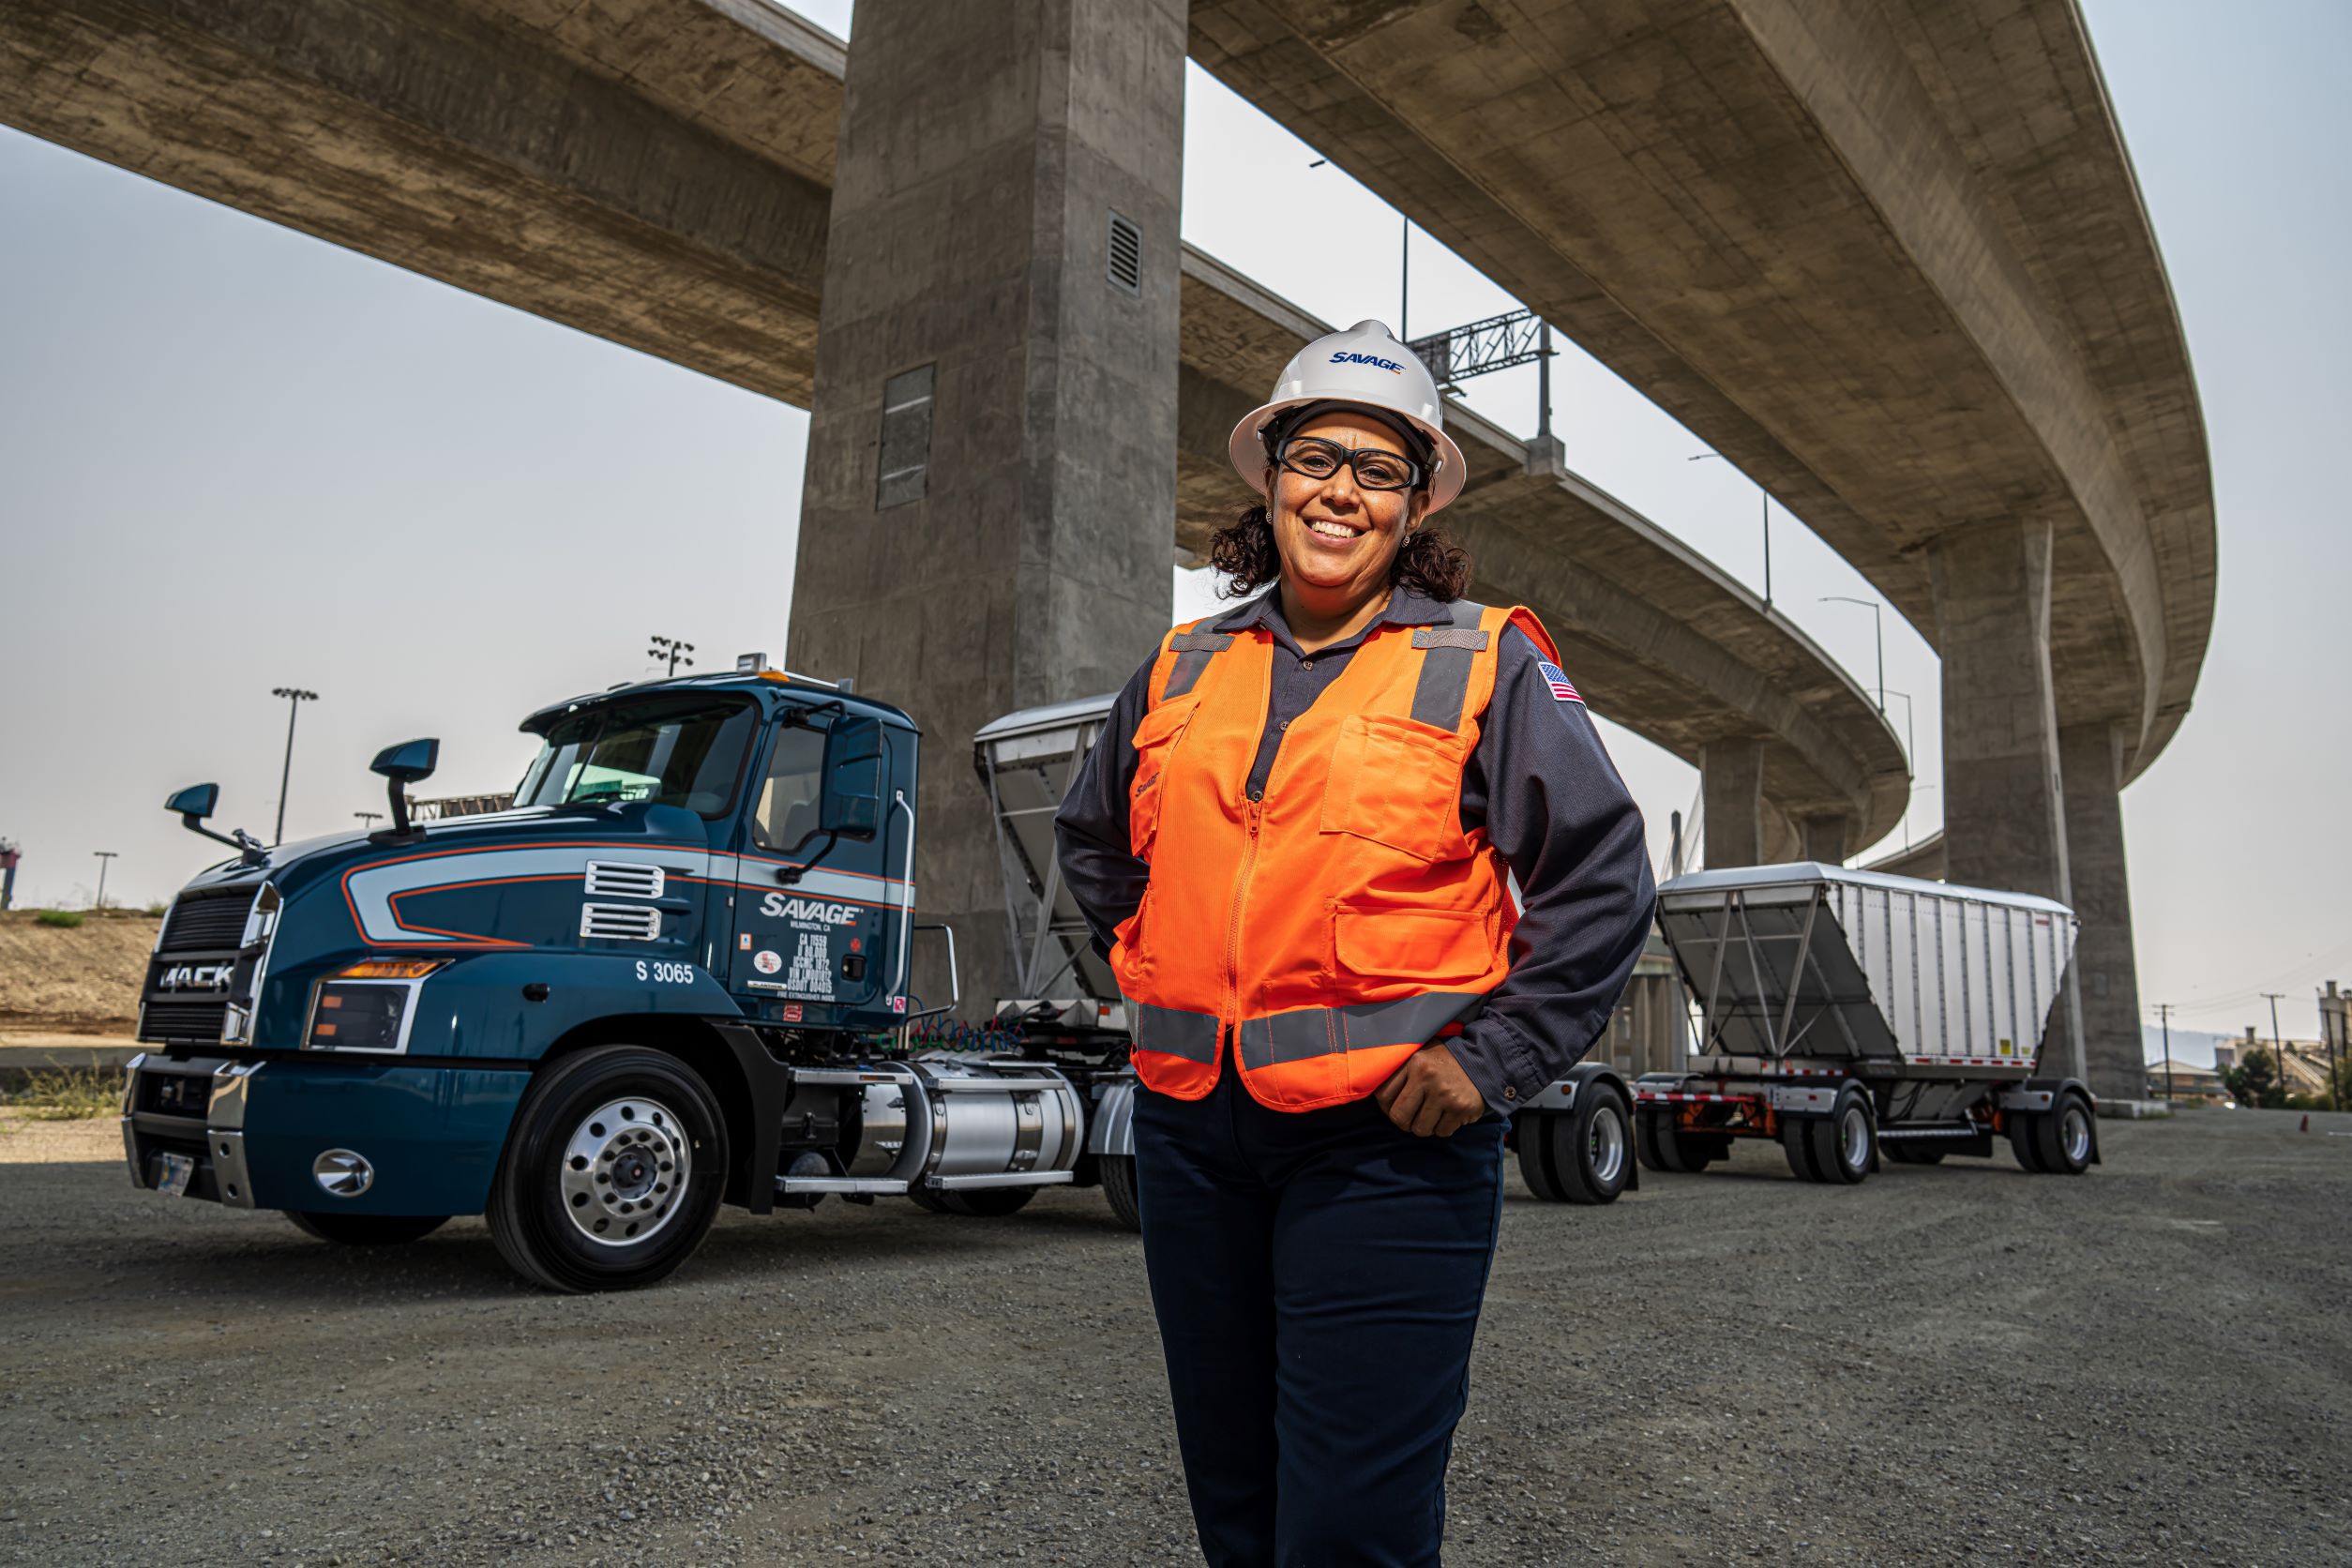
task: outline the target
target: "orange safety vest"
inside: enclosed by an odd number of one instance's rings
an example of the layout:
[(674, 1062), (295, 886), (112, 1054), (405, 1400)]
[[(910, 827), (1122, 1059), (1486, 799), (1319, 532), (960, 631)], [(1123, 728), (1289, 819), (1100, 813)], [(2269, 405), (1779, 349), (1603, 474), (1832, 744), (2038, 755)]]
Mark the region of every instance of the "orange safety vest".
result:
[(1150, 676), (1151, 704), (1131, 738), (1138, 758), (1129, 803), (1132, 852), (1152, 867), (1141, 904), (1118, 928), (1110, 963), (1129, 1005), (1138, 1077), (1153, 1091), (1197, 1100), (1215, 1086), (1226, 1039), (1235, 1042), (1244, 1086), (1268, 1108), (1297, 1112), (1366, 1097), (1421, 1047), (1470, 1015), (1505, 977), (1515, 912), (1500, 858), (1482, 830), (1465, 836), (1460, 820), (1461, 777), (1493, 692), (1502, 627), (1515, 623), (1550, 659), (1558, 654), (1530, 611), (1455, 602), (1449, 626), (1376, 626), (1329, 686), (1285, 731), (1259, 802), (1245, 792), (1271, 701), (1274, 637), (1263, 626), (1226, 634), (1181, 625), (1167, 636)]

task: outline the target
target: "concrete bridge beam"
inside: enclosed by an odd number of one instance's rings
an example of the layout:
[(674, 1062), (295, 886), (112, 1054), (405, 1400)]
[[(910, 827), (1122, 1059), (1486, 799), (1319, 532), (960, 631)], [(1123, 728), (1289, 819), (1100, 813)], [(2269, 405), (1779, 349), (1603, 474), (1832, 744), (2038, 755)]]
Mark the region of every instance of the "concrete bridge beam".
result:
[(1167, 627), (1178, 435), (1179, 234), (1185, 13), (1184, 0), (1020, 0), (947, 8), (919, 0), (864, 0), (847, 70), (822, 293), (790, 647), (792, 667), (856, 682), (904, 704), (933, 742), (916, 867), (923, 910), (958, 928), (966, 995), (996, 995), (1009, 939), (988, 802), (960, 748), (985, 722), (1013, 709), (1117, 689)]

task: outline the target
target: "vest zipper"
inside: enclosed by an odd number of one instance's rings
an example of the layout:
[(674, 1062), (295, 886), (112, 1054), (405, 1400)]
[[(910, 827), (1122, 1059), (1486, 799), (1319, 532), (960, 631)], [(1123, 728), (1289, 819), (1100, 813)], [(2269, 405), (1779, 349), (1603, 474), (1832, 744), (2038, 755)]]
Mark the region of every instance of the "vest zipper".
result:
[(1263, 812), (1262, 802), (1252, 800), (1244, 803), (1244, 818), (1247, 836), (1243, 862), (1237, 878), (1229, 918), (1227, 949), (1227, 1013), (1233, 1037), (1236, 1067), (1240, 1067), (1239, 1034), (1239, 951), (1242, 913), (1258, 851)]

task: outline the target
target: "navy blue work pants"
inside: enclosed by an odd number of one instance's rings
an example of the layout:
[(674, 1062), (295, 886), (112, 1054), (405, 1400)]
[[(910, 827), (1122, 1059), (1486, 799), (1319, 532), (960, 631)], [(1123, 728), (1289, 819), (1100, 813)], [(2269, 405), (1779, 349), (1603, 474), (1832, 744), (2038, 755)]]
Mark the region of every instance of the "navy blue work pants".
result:
[(1272, 1111), (1249, 1097), (1229, 1058), (1212, 1093), (1191, 1103), (1139, 1088), (1133, 1120), (1142, 1236), (1193, 1514), (1209, 1568), (1359, 1568), (1438, 1564), (1442, 1535), (1444, 1474), (1468, 1391), (1468, 1364), (1500, 1222), (1503, 1122), (1493, 1114), (1447, 1138), (1417, 1138), (1395, 1127), (1371, 1100), (1301, 1113)]

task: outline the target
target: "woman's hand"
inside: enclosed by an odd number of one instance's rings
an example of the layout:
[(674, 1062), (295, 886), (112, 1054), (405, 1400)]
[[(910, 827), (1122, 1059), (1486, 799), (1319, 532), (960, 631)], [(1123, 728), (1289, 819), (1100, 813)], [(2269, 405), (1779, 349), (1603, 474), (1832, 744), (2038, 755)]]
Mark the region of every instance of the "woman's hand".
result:
[(1434, 1041), (1423, 1047), (1374, 1092), (1373, 1098), (1397, 1127), (1417, 1137), (1449, 1137), (1463, 1126), (1480, 1119), (1487, 1109), (1482, 1094), (1451, 1051)]

